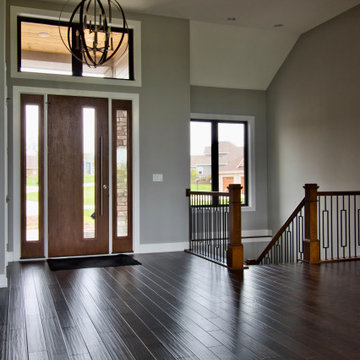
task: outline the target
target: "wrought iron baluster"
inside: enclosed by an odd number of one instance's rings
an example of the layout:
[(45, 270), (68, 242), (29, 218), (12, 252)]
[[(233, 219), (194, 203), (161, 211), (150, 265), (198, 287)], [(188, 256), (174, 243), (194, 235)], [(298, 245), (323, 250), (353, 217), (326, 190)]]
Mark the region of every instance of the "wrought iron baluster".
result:
[(218, 252), (219, 236), (218, 232), (219, 226), (219, 220), (220, 210), (219, 208), (215, 214), (214, 221), (213, 237), (214, 235), (213, 248), (213, 258), (216, 260), (218, 260)]
[(356, 195), (354, 195), (354, 202), (353, 200), (354, 206), (354, 220), (353, 218), (354, 224), (354, 256), (357, 257), (357, 229), (356, 212)]
[(347, 216), (347, 212), (345, 208), (345, 197), (343, 194), (342, 199), (342, 208), (340, 212), (340, 221), (341, 219), (340, 228), (341, 237), (340, 241), (341, 241), (340, 245), (342, 249), (342, 257), (345, 258), (346, 256), (347, 236), (347, 220), (346, 222)]
[(334, 197), (332, 195), (330, 198), (331, 204), (330, 208), (331, 214), (330, 213), (331, 227), (331, 249), (330, 247), (331, 255), (331, 259), (334, 259), (334, 227), (333, 220), (334, 216), (333, 205), (333, 201)]
[(351, 199), (349, 194), (348, 196), (348, 214), (347, 219), (348, 223), (347, 230), (348, 228), (347, 235), (347, 241), (348, 253), (348, 257), (351, 258), (351, 215), (350, 211), (351, 207)]
[(292, 250), (292, 246), (294, 239), (294, 219), (291, 223), (290, 230), (289, 248), (288, 261), (288, 263), (292, 263), (293, 261)]
[(296, 225), (296, 233), (295, 240), (294, 249), (295, 255), (294, 253), (295, 258), (295, 262), (296, 261), (298, 256), (299, 250), (298, 241), (299, 243), (300, 235), (300, 219), (298, 215), (294, 218)]
[[(317, 217), (319, 222), (321, 218), (321, 197), (319, 197), (317, 198), (318, 204), (318, 215)], [(317, 237), (320, 241), (321, 244), (321, 226), (319, 223), (317, 229), (318, 235), (318, 237)]]
[(358, 232), (358, 241), (357, 245), (360, 246), (360, 210), (359, 208), (357, 212), (357, 216)]
[[(327, 198), (325, 195), (324, 200), (324, 209), (321, 214), (321, 220), (322, 236), (321, 243), (324, 250), (325, 258), (326, 259), (328, 259), (329, 239), (329, 213), (327, 209)], [(325, 228), (325, 224), (327, 225)]]
[(337, 254), (337, 259), (339, 259), (340, 258), (339, 253), (340, 253), (339, 238), (339, 198), (337, 195), (336, 200), (336, 204), (337, 212), (336, 210), (337, 218), (337, 252), (336, 256)]

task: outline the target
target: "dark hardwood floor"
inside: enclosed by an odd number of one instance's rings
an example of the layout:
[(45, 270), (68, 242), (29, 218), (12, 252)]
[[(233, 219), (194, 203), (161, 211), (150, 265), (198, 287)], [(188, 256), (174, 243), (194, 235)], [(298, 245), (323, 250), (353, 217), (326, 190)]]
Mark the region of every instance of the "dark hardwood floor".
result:
[(331, 263), (319, 266), (306, 264), (250, 267), (244, 274), (230, 273), (227, 269), (192, 255), (181, 253), (135, 255), (142, 265), (112, 268), (93, 268), (50, 272), (46, 262), (9, 264), (9, 288), (0, 290), (0, 323), (1, 359), (142, 359), (205, 359), (242, 359), (246, 360), (271, 359), (360, 359), (360, 262)]

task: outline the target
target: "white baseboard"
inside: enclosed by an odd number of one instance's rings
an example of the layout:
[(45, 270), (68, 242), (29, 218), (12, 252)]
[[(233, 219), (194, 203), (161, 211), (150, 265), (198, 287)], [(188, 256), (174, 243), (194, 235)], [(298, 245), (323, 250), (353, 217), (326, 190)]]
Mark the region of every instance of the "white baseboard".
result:
[(7, 278), (5, 274), (0, 274), (0, 288), (4, 288), (8, 286)]
[(259, 230), (243, 230), (242, 232), (242, 236), (245, 237), (249, 237), (247, 238), (243, 238), (242, 241), (243, 244), (250, 243), (261, 243), (265, 242), (269, 243), (272, 238), (272, 231), (268, 229), (261, 229)]
[(6, 252), (5, 255), (5, 260), (7, 265), (9, 262), (13, 262), (14, 260), (14, 253), (12, 252)]
[(256, 237), (260, 237), (265, 236), (272, 237), (272, 231), (268, 229), (260, 229), (258, 230), (242, 230), (242, 236), (245, 237), (251, 237), (249, 236), (256, 238)]
[(150, 253), (167, 252), (184, 251), (184, 250), (189, 248), (189, 243), (187, 242), (178, 242), (176, 243), (162, 243), (144, 244), (140, 244), (138, 249), (135, 253)]
[[(135, 253), (148, 253), (169, 252), (182, 251), (189, 248), (189, 242), (178, 242), (176, 243), (161, 243), (143, 244), (139, 244), (138, 248), (135, 251)], [(272, 237), (272, 231), (267, 229), (262, 229), (258, 230), (242, 230), (242, 236), (251, 237), (247, 239), (243, 239), (243, 243), (248, 243), (269, 242)]]
[(246, 239), (242, 239), (242, 243), (244, 244), (255, 243), (264, 242), (268, 242), (271, 240), (272, 236), (272, 231), (268, 229), (262, 229), (258, 230), (243, 230), (240, 234), (244, 237), (249, 237)]
[[(171, 252), (182, 251), (189, 248), (189, 242), (178, 242), (176, 243), (160, 243), (144, 244), (140, 244), (138, 248), (135, 252), (140, 254), (143, 253), (150, 253)], [(244, 239), (241, 241), (245, 244), (246, 243), (251, 243), (268, 242), (272, 239), (271, 230), (248, 230), (242, 232), (242, 236), (251, 236), (251, 238)]]
[(267, 243), (271, 241), (272, 237), (270, 236), (266, 237), (260, 237), (248, 238), (242, 239), (242, 243), (244, 244), (249, 243), (260, 243), (265, 242)]

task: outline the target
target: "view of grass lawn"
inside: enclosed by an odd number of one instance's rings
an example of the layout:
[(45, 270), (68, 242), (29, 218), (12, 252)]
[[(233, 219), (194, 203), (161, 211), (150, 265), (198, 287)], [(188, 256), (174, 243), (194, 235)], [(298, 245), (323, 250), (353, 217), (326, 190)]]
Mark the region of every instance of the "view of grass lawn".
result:
[(196, 184), (192, 183), (191, 186), (191, 191), (211, 191), (211, 184)]
[(30, 192), (26, 194), (26, 200), (29, 201), (38, 201), (38, 192)]
[(34, 186), (38, 185), (38, 177), (27, 177), (26, 180), (26, 185), (29, 186)]
[[(95, 191), (94, 176), (86, 176), (84, 179), (84, 183), (89, 185), (84, 187), (83, 193), (84, 195), (84, 206), (94, 206), (95, 202)], [(95, 221), (91, 217), (95, 209), (84, 209), (84, 224), (91, 224)], [(26, 193), (26, 201), (33, 201), (38, 202), (38, 191), (36, 191)], [(35, 186), (38, 182), (38, 178), (32, 177), (34, 178), (28, 177), (27, 180), (27, 186)]]
[(92, 186), (88, 186), (84, 187), (84, 205), (94, 205), (95, 203), (95, 184), (90, 185)]
[(94, 212), (94, 209), (84, 209), (84, 224), (93, 224), (94, 220), (94, 219), (91, 218), (91, 216)]
[[(29, 186), (34, 186), (38, 185), (38, 177), (29, 177), (29, 175), (26, 179), (26, 185)], [(93, 175), (89, 175), (84, 177), (84, 183), (94, 183), (94, 177)]]
[(95, 182), (94, 175), (88, 175), (90, 176), (85, 176), (84, 179), (84, 183), (93, 183)]
[[(84, 189), (84, 205), (93, 205), (95, 202), (95, 196), (94, 185), (92, 186), (86, 186)], [(27, 193), (26, 199), (29, 201), (38, 201), (38, 193), (37, 191), (35, 192), (31, 192)]]

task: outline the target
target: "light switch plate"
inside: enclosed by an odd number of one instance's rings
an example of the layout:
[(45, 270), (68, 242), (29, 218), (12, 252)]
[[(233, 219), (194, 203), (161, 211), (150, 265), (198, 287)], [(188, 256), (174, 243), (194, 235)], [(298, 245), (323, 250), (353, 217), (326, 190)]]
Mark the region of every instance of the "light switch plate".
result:
[(153, 182), (163, 182), (163, 174), (153, 174)]

